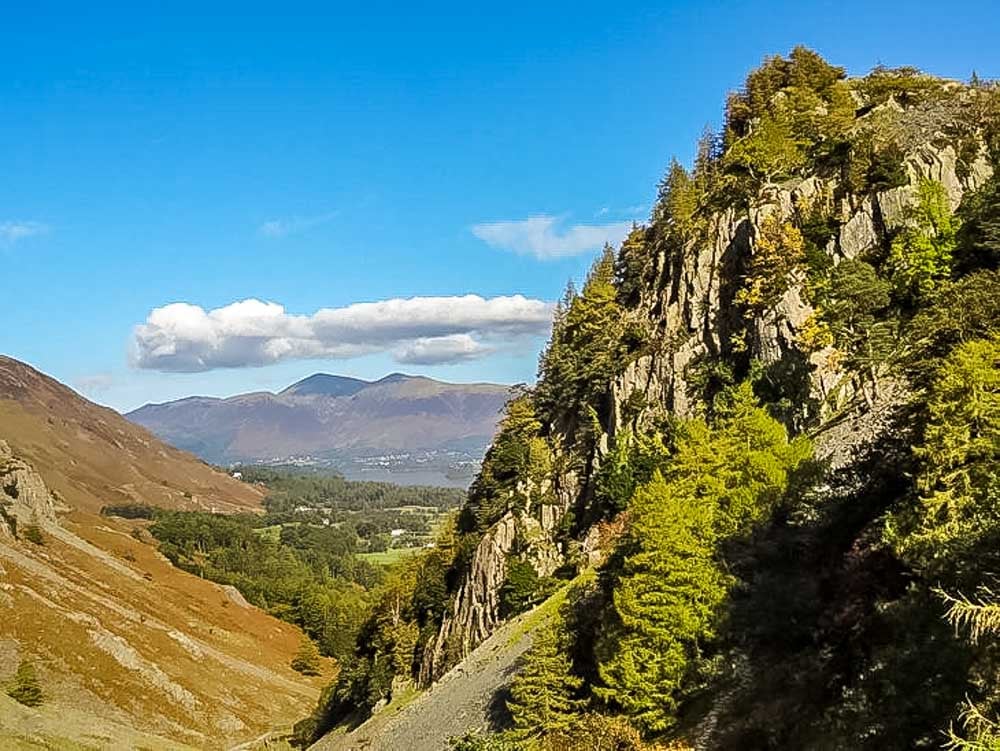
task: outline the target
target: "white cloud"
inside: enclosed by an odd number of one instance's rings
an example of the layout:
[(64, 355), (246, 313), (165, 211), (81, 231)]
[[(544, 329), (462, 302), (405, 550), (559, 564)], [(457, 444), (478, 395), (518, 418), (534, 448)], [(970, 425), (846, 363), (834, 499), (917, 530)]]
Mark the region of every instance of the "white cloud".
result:
[(288, 360), (308, 358), (344, 359), (379, 352), (390, 352), (399, 362), (425, 364), (455, 362), (485, 356), (499, 347), (522, 338), (547, 334), (551, 323), (553, 304), (517, 295), (485, 299), (476, 295), (448, 297), (420, 297), (353, 304), (343, 308), (323, 308), (311, 315), (293, 315), (277, 303), (248, 299), (208, 311), (189, 303), (174, 303), (152, 310), (144, 323), (133, 328), (132, 363), (138, 368), (171, 372), (200, 372), (214, 369), (261, 366)]
[(309, 217), (295, 217), (284, 219), (275, 219), (266, 221), (258, 227), (258, 233), (268, 238), (280, 238), (308, 230), (333, 220), (337, 214), (336, 210), (326, 213)]
[(7, 243), (13, 243), (25, 238), (44, 234), (48, 232), (48, 226), (39, 222), (31, 221), (6, 221), (0, 223), (0, 240)]
[(495, 347), (484, 344), (468, 334), (456, 334), (437, 337), (415, 339), (395, 352), (394, 356), (397, 361), (404, 364), (427, 365), (450, 363), (475, 359), (485, 356), (495, 351)]
[(82, 376), (74, 381), (73, 384), (76, 390), (84, 394), (93, 396), (101, 394), (109, 390), (114, 384), (114, 379), (111, 373), (98, 373), (90, 375)]
[(472, 227), (472, 233), (491, 246), (524, 254), (529, 254), (544, 260), (573, 256), (600, 249), (607, 243), (616, 244), (620, 243), (632, 227), (632, 221), (627, 221), (599, 224), (576, 224), (560, 228), (560, 219), (550, 215), (540, 215), (521, 220), (497, 221), (477, 224)]

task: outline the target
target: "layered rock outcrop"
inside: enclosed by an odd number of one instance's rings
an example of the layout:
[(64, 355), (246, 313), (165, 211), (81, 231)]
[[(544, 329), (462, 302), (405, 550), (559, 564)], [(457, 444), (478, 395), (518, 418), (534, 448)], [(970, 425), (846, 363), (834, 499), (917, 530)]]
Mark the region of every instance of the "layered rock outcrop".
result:
[(56, 524), (57, 503), (41, 477), (28, 463), (16, 457), (7, 443), (0, 439), (0, 538), (12, 539), (16, 537), (18, 525), (32, 525), (46, 526)]
[[(667, 413), (683, 417), (695, 415), (703, 405), (692, 379), (693, 368), (707, 360), (793, 367), (802, 383), (796, 401), (811, 410), (796, 426), (821, 424), (824, 417), (847, 408), (876, 413), (870, 399), (860, 400), (861, 387), (833, 348), (804, 345), (803, 334), (815, 315), (804, 273), (793, 274), (776, 303), (750, 317), (738, 299), (768, 220), (792, 221), (820, 203), (833, 229), (821, 251), (835, 265), (846, 259), (871, 258), (886, 250), (897, 233), (913, 224), (921, 182), (932, 181), (943, 186), (953, 210), (993, 174), (982, 132), (965, 133), (961, 144), (945, 130), (952, 113), (935, 104), (905, 110), (890, 99), (888, 103), (859, 114), (856, 128), (868, 128), (878, 119), (893, 118), (906, 184), (886, 189), (854, 193), (842, 172), (826, 170), (778, 183), (764, 184), (745, 208), (734, 206), (704, 214), (703, 232), (693, 233), (682, 245), (657, 243), (634, 305), (627, 310), (628, 317), (652, 333), (647, 347), (626, 365), (609, 386), (610, 408), (586, 465), (592, 476), (617, 433), (625, 427), (648, 424)], [(501, 518), (481, 539), (436, 639), (425, 653), (421, 678), (426, 682), (438, 676), (453, 656), (463, 656), (489, 636), (500, 621), (499, 602), (506, 560), (514, 546), (518, 525), (542, 530), (529, 547), (553, 551), (555, 530), (567, 509), (585, 507), (592, 488), (588, 478), (556, 472), (551, 484), (559, 490), (557, 505), (520, 509)], [(856, 429), (830, 433), (817, 439), (818, 451), (838, 463), (851, 454), (852, 445), (871, 437), (855, 420)], [(555, 449), (576, 443), (555, 425), (550, 440)], [(531, 556), (541, 576), (557, 567), (550, 556)], [(901, 397), (890, 388), (889, 398)]]

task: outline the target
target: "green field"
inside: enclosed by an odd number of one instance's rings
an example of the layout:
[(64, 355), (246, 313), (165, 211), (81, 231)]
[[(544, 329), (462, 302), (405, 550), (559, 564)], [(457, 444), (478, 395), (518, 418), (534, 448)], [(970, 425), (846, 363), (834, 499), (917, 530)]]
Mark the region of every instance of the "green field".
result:
[(372, 563), (388, 566), (396, 563), (405, 558), (417, 553), (422, 548), (394, 548), (382, 552), (360, 553), (358, 557)]

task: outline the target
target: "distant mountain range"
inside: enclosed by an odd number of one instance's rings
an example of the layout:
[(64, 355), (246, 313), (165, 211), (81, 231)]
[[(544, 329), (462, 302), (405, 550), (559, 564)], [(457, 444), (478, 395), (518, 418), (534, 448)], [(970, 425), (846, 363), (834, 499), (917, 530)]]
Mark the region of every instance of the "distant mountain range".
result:
[(368, 457), (389, 453), (457, 452), (461, 455), (479, 456), (491, 440), (510, 387), (489, 383), (451, 384), (424, 377), (395, 373), (373, 382), (329, 374), (314, 374), (277, 393), (257, 392), (225, 398), (192, 397), (166, 403), (146, 405), (126, 415), (128, 419), (145, 427), (170, 444), (195, 453), (207, 461), (219, 463), (291, 460), (295, 458)]

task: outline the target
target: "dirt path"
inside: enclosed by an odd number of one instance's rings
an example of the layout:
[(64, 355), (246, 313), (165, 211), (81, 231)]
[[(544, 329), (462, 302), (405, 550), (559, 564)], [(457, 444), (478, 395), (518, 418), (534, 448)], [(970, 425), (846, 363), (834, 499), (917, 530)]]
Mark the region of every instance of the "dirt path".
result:
[(508, 685), (532, 640), (521, 617), (502, 628), (430, 689), (399, 708), (390, 706), (350, 732), (340, 729), (334, 731), (310, 747), (310, 751), (440, 751), (448, 748), (448, 739), (471, 730), (491, 727), (506, 720), (505, 696)]

